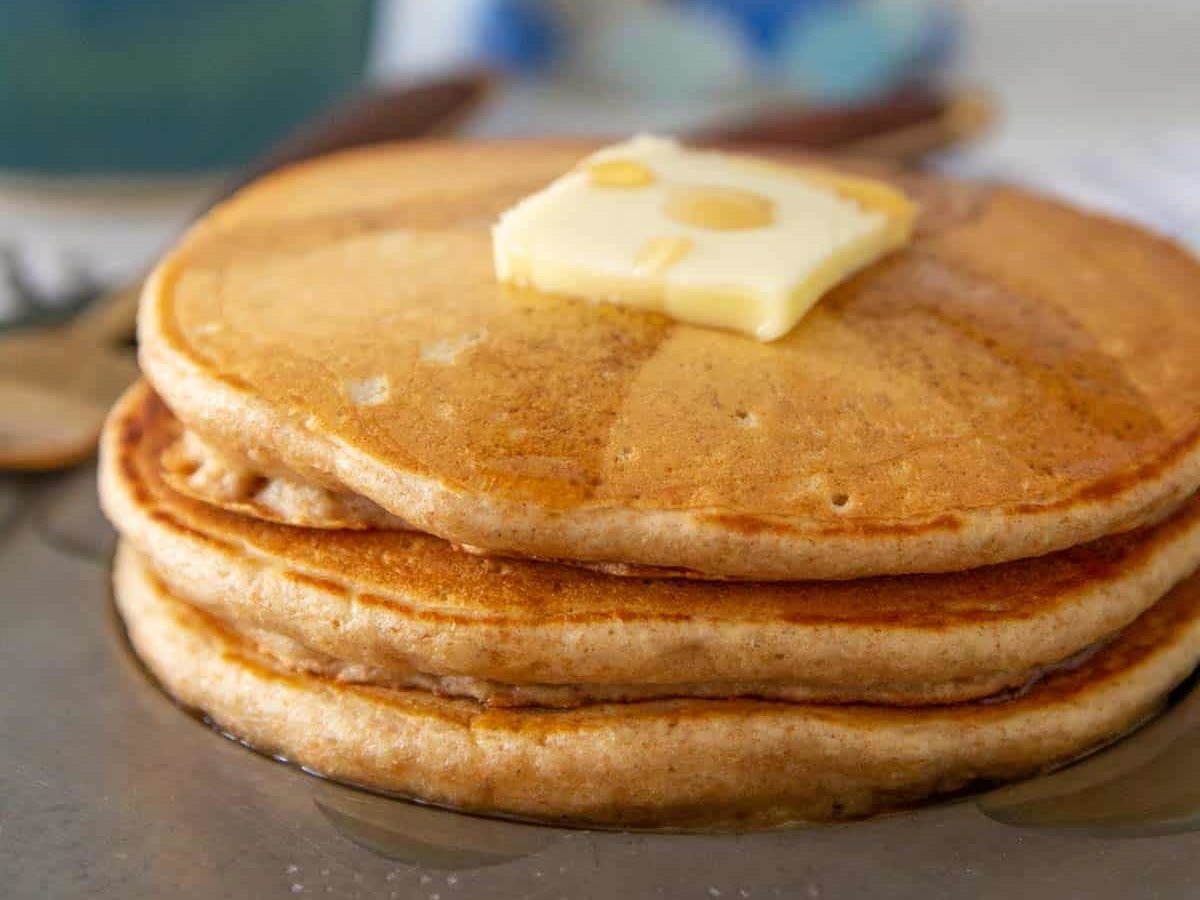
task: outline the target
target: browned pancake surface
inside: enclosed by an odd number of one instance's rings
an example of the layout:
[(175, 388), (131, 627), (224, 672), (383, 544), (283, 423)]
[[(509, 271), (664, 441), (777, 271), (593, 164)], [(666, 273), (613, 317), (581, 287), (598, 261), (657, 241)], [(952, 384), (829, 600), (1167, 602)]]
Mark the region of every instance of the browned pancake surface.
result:
[(1200, 266), (1178, 247), (1130, 227), (1012, 189), (976, 190), (932, 179), (906, 180), (924, 210), (914, 243), (832, 291), (787, 338), (765, 345), (731, 333), (678, 325), (658, 315), (537, 295), (495, 284), (488, 227), (500, 211), (576, 163), (575, 147), (520, 143), (494, 146), (434, 145), (351, 154), (275, 176), (225, 205), (199, 226), (160, 269), (148, 293), (142, 326), (147, 374), (187, 423), (264, 465), (364, 495), (407, 522), (460, 543), (540, 557), (644, 563), (747, 578), (832, 577), (963, 568), (1056, 549), (1160, 517), (1200, 483)]

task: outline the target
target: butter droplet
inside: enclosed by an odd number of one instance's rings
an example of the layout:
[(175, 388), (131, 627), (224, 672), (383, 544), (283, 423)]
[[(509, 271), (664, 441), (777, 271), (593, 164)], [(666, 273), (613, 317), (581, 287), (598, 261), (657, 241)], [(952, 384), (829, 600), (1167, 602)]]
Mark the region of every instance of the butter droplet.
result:
[(704, 185), (674, 187), (665, 200), (664, 212), (669, 218), (683, 225), (712, 230), (745, 230), (761, 228), (770, 225), (774, 220), (774, 204), (772, 200), (752, 191), (729, 187)]
[(695, 243), (686, 237), (658, 237), (646, 241), (638, 251), (635, 260), (636, 269), (640, 272), (648, 274), (661, 274), (684, 258), (692, 249)]
[(346, 388), (347, 395), (352, 403), (358, 406), (375, 406), (386, 402), (390, 395), (390, 384), (388, 376), (381, 375), (347, 383)]
[(587, 170), (591, 184), (598, 187), (636, 188), (647, 186), (655, 182), (655, 174), (650, 168), (639, 162), (627, 159), (609, 159), (592, 162), (588, 165)]
[(480, 331), (442, 338), (421, 347), (420, 358), (423, 362), (427, 362), (444, 365), (454, 365), (462, 353), (480, 343), (486, 336), (486, 329), (480, 329)]

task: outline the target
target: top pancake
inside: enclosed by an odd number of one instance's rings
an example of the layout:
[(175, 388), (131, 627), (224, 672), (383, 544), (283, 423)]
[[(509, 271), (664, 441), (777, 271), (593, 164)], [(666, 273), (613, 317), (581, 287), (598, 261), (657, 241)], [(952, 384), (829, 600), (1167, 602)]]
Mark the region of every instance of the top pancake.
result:
[(833, 578), (955, 570), (1044, 553), (1157, 520), (1200, 484), (1200, 265), (1182, 249), (1128, 225), (1081, 213), (1012, 188), (980, 189), (911, 175), (896, 179), (923, 207), (914, 243), (834, 290), (784, 339), (766, 346), (739, 335), (677, 324), (655, 314), (546, 296), (494, 283), (489, 228), (499, 212), (572, 166), (585, 151), (577, 146), (516, 143), (498, 145), (432, 144), (361, 151), (294, 168), (251, 187), (206, 217), (158, 268), (147, 288), (140, 322), (143, 367), (156, 388), (187, 426), (263, 469), (365, 496), (415, 527), (460, 543), (514, 555), (673, 567), (737, 579)]

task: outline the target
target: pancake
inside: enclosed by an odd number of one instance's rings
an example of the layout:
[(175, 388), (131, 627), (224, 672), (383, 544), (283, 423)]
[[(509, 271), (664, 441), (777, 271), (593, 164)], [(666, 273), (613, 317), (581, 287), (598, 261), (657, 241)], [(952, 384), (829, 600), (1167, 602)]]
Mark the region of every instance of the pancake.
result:
[(847, 582), (748, 583), (616, 578), (560, 565), (469, 556), (426, 534), (391, 531), (323, 531), (285, 527), (217, 509), (173, 490), (161, 474), (162, 459), (178, 438), (181, 426), (145, 384), (132, 389), (112, 412), (102, 443), (101, 486), (105, 512), (175, 594), (240, 627), (278, 634), (313, 652), (307, 667), (318, 669), (330, 658), (357, 667), (342, 680), (368, 676), (503, 705), (573, 706), (601, 700), (670, 696), (767, 696), (787, 699), (912, 704), (956, 701), (1025, 686), (1049, 668), (1102, 643), (1141, 614), (1200, 562), (1200, 497), (1164, 524), (1039, 558), (962, 573), (865, 579)]
[(518, 142), (492, 145), (437, 143), (369, 149), (295, 167), (252, 186), (208, 215), (159, 266), (147, 285), (140, 320), (142, 369), (172, 409), (204, 439), (273, 474), (364, 497), (419, 530), (492, 552), (543, 558), (650, 565), (742, 579), (842, 578), (966, 569), (1049, 552), (1161, 520), (1200, 485), (1200, 266), (1184, 249), (1130, 225), (1083, 213), (1012, 187), (978, 188), (911, 174), (893, 179), (922, 205), (913, 243), (830, 292), (790, 335), (767, 346), (733, 334), (678, 324), (651, 313), (539, 295), (495, 283), (488, 229), (500, 211), (572, 166), (584, 152), (578, 146)]
[(185, 431), (161, 456), (161, 473), (169, 485), (178, 492), (226, 510), (282, 524), (323, 529), (354, 529), (375, 528), (411, 530), (411, 526), (360, 495), (334, 491), (289, 477), (263, 475), (248, 460), (232, 458), (228, 453), (209, 445), (192, 432)]
[(419, 691), (349, 684), (282, 667), (266, 650), (166, 591), (127, 547), (121, 548), (115, 571), (116, 598), (134, 648), (167, 690), (249, 744), (329, 776), (454, 807), (542, 819), (627, 827), (746, 827), (861, 817), (974, 786), (1025, 777), (1086, 752), (1143, 720), (1193, 667), (1200, 653), (1200, 578), (1187, 580), (1081, 666), (1049, 677), (1018, 699), (917, 709), (777, 703), (758, 700), (685, 700), (596, 705), (577, 710), (496, 710)]

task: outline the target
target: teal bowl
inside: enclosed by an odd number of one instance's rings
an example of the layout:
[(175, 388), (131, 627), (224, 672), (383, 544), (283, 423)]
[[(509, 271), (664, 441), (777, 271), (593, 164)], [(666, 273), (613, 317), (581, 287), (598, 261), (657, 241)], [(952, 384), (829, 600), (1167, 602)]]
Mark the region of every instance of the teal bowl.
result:
[(293, 127), (354, 88), (363, 75), (373, 16), (372, 0), (5, 0), (0, 3), (0, 170), (46, 174), (175, 174), (229, 168), (248, 161)]

